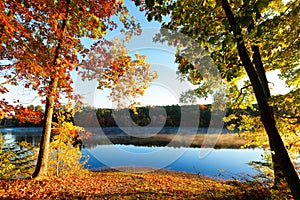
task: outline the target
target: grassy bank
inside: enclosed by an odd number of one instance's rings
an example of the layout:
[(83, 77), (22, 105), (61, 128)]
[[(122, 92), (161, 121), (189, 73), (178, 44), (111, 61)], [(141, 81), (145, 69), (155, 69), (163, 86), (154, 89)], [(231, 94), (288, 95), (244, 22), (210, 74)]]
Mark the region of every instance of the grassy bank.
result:
[(263, 184), (252, 182), (246, 183), (242, 183), (235, 181), (225, 181), (215, 180), (205, 177), (193, 174), (172, 171), (160, 170), (146, 173), (136, 173), (113, 171), (95, 172), (91, 172), (85, 175), (73, 177), (66, 177), (62, 178), (58, 177), (42, 181), (38, 181), (31, 179), (22, 179), (6, 181), (0, 181), (0, 199), (256, 199), (291, 199), (289, 193), (284, 189), (277, 190), (270, 188), (268, 184)]
[(179, 146), (186, 147), (202, 147), (225, 148), (239, 148), (248, 142), (243, 137), (239, 137), (238, 134), (195, 134), (197, 135), (191, 134), (182, 135), (176, 134), (157, 134), (150, 137), (141, 138), (143, 137), (126, 136), (114, 135), (110, 135), (104, 136), (109, 138), (109, 141), (105, 140), (102, 136), (96, 137), (92, 137), (84, 140), (84, 145), (89, 146), (94, 146), (100, 144), (110, 144), (111, 142), (115, 144), (130, 144), (138, 146), (166, 146), (181, 147)]

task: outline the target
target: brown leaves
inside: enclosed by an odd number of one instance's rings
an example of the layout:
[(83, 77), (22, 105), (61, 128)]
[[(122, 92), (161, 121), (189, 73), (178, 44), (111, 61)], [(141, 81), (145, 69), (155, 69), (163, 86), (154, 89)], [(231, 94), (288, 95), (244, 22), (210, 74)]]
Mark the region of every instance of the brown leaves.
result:
[(13, 114), (14, 106), (10, 104), (4, 99), (0, 99), (0, 119), (4, 118), (5, 117), (9, 117)]
[[(231, 184), (231, 182), (218, 181), (195, 175), (186, 173), (159, 170), (151, 173), (146, 173), (136, 174), (124, 172), (106, 171), (108, 172), (94, 172), (89, 175), (83, 176), (74, 176), (59, 178), (50, 178), (49, 180), (37, 181), (33, 179), (25, 180), (20, 180), (0, 181), (0, 198), (5, 199), (57, 199), (147, 199), (235, 199), (259, 199), (272, 198), (271, 193), (278, 195), (279, 191), (255, 184), (240, 183), (236, 184)], [(279, 195), (283, 198), (289, 195), (285, 190)]]

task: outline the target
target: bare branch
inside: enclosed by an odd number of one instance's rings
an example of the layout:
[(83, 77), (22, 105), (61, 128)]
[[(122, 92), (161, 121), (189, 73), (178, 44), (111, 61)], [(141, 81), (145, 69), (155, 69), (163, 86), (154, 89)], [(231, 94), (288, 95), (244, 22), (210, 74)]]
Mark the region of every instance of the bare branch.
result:
[(17, 76), (18, 75), (14, 75), (13, 77), (1, 83), (0, 82), (0, 86), (7, 84), (8, 84), (13, 81), (14, 81), (14, 80)]

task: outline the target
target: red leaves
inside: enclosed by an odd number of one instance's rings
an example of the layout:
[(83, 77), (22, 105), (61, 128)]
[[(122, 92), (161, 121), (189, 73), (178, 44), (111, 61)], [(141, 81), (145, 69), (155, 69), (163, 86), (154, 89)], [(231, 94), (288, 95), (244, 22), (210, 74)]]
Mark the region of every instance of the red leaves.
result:
[(37, 124), (40, 123), (44, 116), (42, 112), (40, 111), (33, 110), (33, 108), (31, 107), (24, 108), (23, 106), (16, 106), (14, 110), (15, 114), (15, 118), (19, 119), (21, 124), (22, 123), (29, 122)]
[[(77, 56), (86, 53), (84, 48), (79, 39), (84, 36), (100, 40), (104, 40), (101, 34), (105, 34), (106, 28), (115, 29), (117, 25), (110, 18), (114, 15), (125, 13), (126, 9), (122, 3), (114, 0), (110, 1), (75, 1), (70, 5), (69, 1), (43, 1), (30, 0), (26, 1), (1, 1), (0, 8), (4, 11), (0, 13), (0, 20), (3, 26), (1, 30), (0, 39), (2, 45), (0, 45), (0, 58), (4, 58), (8, 60), (17, 60), (12, 64), (18, 75), (18, 80), (26, 80), (25, 88), (33, 87), (39, 91), (44, 89), (44, 92), (39, 92), (40, 95), (52, 95), (49, 84), (54, 77), (59, 77), (59, 87), (63, 93), (70, 96), (72, 89), (70, 74), (76, 65), (76, 72), (80, 65)], [(8, 92), (1, 86), (0, 93)], [(114, 66), (114, 70), (117, 70), (117, 66)], [(128, 28), (132, 28), (133, 25)]]
[(207, 106), (203, 104), (199, 104), (199, 108), (202, 110), (207, 109)]
[(0, 85), (0, 93), (3, 94), (7, 93), (8, 92), (7, 88), (4, 87)]

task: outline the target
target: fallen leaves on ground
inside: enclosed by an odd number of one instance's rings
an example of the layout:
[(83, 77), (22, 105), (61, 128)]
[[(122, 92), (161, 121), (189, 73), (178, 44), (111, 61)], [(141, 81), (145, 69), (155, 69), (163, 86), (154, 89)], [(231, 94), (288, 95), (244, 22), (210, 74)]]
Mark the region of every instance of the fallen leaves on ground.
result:
[(92, 172), (88, 175), (83, 176), (61, 177), (53, 177), (44, 180), (26, 179), (20, 179), (5, 181), (0, 181), (0, 199), (270, 199), (279, 194), (278, 199), (290, 198), (290, 195), (286, 192), (279, 191), (268, 188), (260, 184), (254, 184), (240, 183), (236, 181), (224, 181), (216, 180), (205, 177), (187, 173), (162, 170), (158, 170), (153, 172), (143, 173), (134, 173), (111, 170), (100, 172)]

